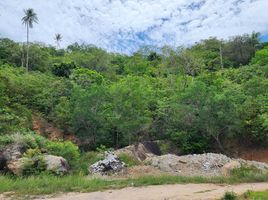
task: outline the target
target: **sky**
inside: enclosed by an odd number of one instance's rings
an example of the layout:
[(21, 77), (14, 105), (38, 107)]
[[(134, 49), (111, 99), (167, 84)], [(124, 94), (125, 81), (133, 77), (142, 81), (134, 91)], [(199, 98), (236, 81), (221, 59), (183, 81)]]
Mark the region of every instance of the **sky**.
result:
[(55, 45), (54, 37), (56, 33), (60, 33), (63, 37), (62, 48), (74, 42), (90, 44), (93, 44), (111, 51), (126, 53), (130, 53), (145, 45), (159, 46), (168, 45), (175, 46), (186, 45), (190, 45), (201, 40), (214, 36), (223, 39), (227, 39), (232, 36), (247, 33), (251, 33), (253, 31), (260, 32), (266, 41), (268, 37), (268, 0), (0, 0), (0, 37), (7, 37), (17, 41), (21, 42), (26, 40), (26, 31), (21, 22), (24, 9), (33, 8), (38, 15), (39, 21), (30, 32), (30, 37), (31, 41), (36, 41), (45, 43)]

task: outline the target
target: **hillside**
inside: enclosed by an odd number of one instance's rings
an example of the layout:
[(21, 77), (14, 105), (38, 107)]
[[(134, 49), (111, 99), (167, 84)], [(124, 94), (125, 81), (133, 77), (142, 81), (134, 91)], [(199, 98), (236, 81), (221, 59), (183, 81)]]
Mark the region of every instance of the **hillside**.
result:
[[(224, 41), (213, 38), (201, 41), (192, 46), (174, 48), (166, 46), (158, 49), (144, 48), (130, 55), (111, 53), (91, 45), (73, 44), (64, 49), (37, 43), (30, 43), (29, 54), (29, 64), (27, 69), (26, 46), (6, 38), (0, 39), (0, 163), (1, 181), (0, 192), (13, 191), (23, 195), (48, 194), (65, 191), (88, 192), (104, 189), (155, 184), (194, 183), (235, 183), (267, 181), (267, 164), (229, 158), (234, 157), (267, 162), (268, 128), (268, 44), (260, 42), (258, 33), (247, 35), (237, 36)], [(108, 153), (118, 149), (118, 156)]]

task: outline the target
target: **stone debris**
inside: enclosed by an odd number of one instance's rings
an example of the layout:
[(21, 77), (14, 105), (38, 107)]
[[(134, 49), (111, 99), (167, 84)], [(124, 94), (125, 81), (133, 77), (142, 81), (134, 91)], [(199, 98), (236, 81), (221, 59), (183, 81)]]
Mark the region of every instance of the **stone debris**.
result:
[(146, 162), (164, 172), (167, 172), (179, 175), (188, 176), (217, 176), (229, 174), (231, 169), (228, 168), (239, 168), (242, 166), (251, 166), (256, 168), (261, 171), (268, 170), (268, 164), (254, 161), (248, 161), (241, 159), (233, 159), (224, 155), (220, 154), (210, 153), (204, 154), (197, 154), (181, 156), (178, 156), (170, 154), (148, 158), (147, 157)]
[(125, 165), (126, 167), (125, 163), (119, 160), (118, 156), (111, 152), (105, 152), (105, 159), (99, 161), (95, 163), (89, 167), (89, 172), (93, 174), (95, 174), (106, 175), (110, 173), (114, 174), (119, 172), (124, 169)]

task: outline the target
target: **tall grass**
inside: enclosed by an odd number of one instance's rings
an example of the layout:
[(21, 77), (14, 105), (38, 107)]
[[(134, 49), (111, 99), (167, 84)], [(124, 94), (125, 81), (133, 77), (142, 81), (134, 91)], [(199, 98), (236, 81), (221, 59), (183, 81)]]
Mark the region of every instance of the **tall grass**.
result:
[(58, 177), (51, 175), (44, 175), (29, 177), (21, 178), (23, 177), (4, 176), (0, 176), (0, 193), (13, 191), (15, 193), (24, 195), (25, 194), (35, 195), (40, 194), (49, 194), (61, 192), (90, 192), (108, 189), (114, 189), (132, 186), (136, 187), (141, 186), (156, 185), (171, 184), (182, 183), (180, 184), (193, 183), (225, 183), (232, 184), (246, 182), (261, 182), (268, 181), (268, 174), (262, 174), (262, 176), (258, 174), (251, 174), (248, 176), (244, 174), (243, 176), (238, 176), (234, 175), (230, 177), (213, 177), (209, 178), (201, 177), (192, 177), (170, 176), (146, 176), (134, 179), (116, 180), (91, 179), (87, 177), (80, 175), (71, 175), (62, 177)]

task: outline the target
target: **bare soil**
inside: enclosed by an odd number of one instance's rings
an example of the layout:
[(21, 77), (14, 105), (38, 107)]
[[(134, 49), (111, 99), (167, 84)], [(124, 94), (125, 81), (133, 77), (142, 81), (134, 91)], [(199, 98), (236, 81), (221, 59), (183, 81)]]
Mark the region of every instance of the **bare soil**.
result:
[(232, 191), (240, 195), (244, 193), (249, 190), (258, 191), (264, 191), (268, 189), (268, 183), (252, 183), (250, 184), (228, 185), (204, 184), (182, 184), (172, 185), (152, 186), (137, 188), (126, 188), (118, 190), (110, 190), (102, 192), (84, 193), (68, 193), (53, 197), (42, 197), (36, 200), (46, 199), (47, 200), (104, 200), (214, 200), (219, 199), (223, 196), (226, 191)]

